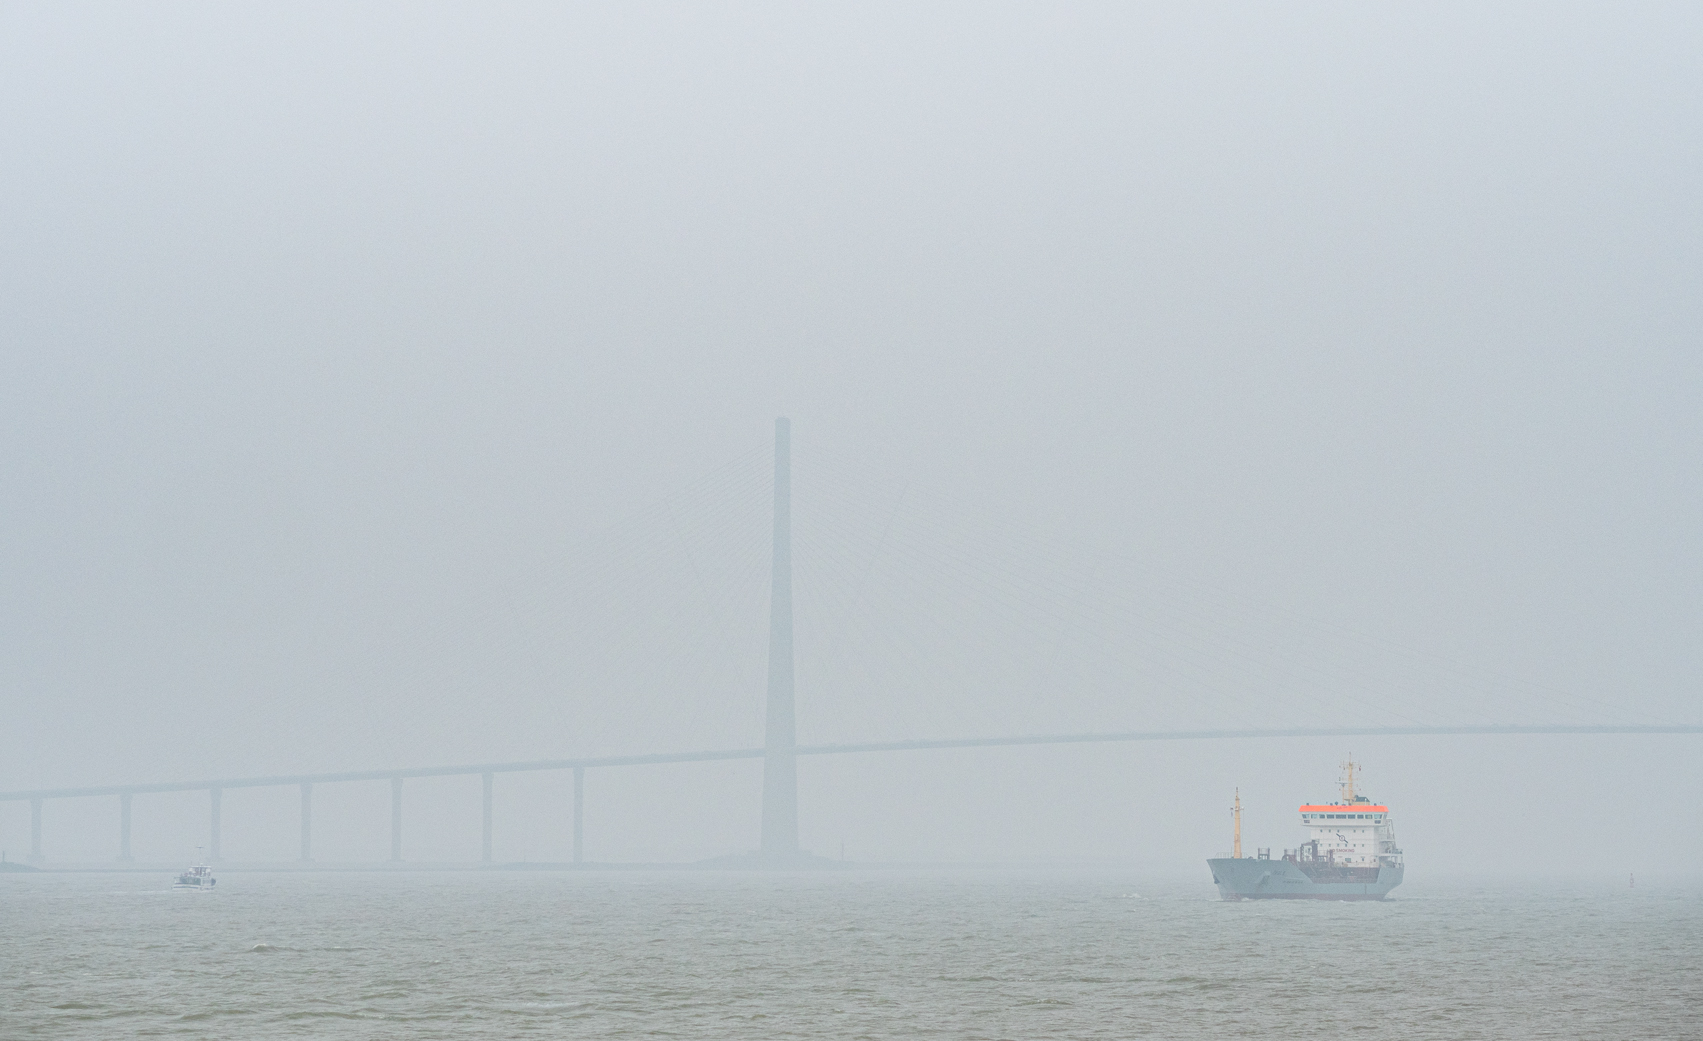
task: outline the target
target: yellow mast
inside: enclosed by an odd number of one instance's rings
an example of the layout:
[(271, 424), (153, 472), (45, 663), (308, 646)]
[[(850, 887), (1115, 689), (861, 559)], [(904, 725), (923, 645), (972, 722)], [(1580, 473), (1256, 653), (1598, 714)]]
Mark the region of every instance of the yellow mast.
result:
[(1348, 760), (1341, 765), (1345, 773), (1345, 778), (1342, 784), (1342, 795), (1344, 803), (1351, 803), (1355, 800), (1354, 773), (1357, 767), (1350, 754)]
[(1241, 850), (1241, 810), (1238, 787), (1235, 793), (1235, 800), (1233, 810), (1234, 827), (1233, 836), (1233, 858), (1240, 859), (1242, 855)]

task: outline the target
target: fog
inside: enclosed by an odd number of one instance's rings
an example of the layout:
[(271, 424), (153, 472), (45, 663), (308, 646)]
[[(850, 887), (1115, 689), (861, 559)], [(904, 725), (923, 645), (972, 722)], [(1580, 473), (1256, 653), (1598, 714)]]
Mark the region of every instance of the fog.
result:
[[(809, 743), (1123, 730), (1481, 723), (1703, 723), (1703, 540), (1699, 539), (1703, 300), (1703, 14), (1693, 5), (497, 5), (184, 5), (12, 4), (0, 18), (0, 488), (0, 790), (750, 747), (762, 744), (772, 423), (794, 423), (799, 741)], [(1334, 796), (1339, 763), (1352, 752), (1395, 815), (1412, 872), (1545, 871), (1695, 870), (1701, 737), (1688, 735), (1428, 737), (1198, 741), (805, 757), (799, 765), (802, 845), (859, 861), (1099, 862), (1188, 874), (1230, 843), (1229, 800), (1240, 789), (1248, 847), (1298, 843), (1297, 804)], [(755, 848), (762, 764), (748, 761), (588, 771), (585, 854), (595, 861), (685, 861)], [(564, 860), (570, 848), (571, 775), (498, 776), (496, 859)], [(479, 778), (408, 781), (405, 826), (411, 862), (478, 858)], [(389, 854), (387, 784), (316, 787), (315, 857), (379, 862)], [(297, 791), (284, 787), (225, 793), (224, 858), (292, 860)], [(174, 863), (206, 839), (206, 793), (135, 797), (135, 856)], [(100, 861), (117, 855), (117, 798), (47, 803), (49, 859)], [(29, 845), (28, 803), (0, 802), (0, 846), (18, 860)]]

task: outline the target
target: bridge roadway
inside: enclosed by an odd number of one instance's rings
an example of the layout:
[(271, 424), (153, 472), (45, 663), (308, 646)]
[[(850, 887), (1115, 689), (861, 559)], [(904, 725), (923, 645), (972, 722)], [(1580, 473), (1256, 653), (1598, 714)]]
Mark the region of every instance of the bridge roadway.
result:
[[(1146, 731), (797, 745), (796, 755), (812, 755), (1011, 746), (1152, 741), (1309, 737), (1612, 734), (1703, 734), (1703, 725), (1476, 725), (1468, 726), (1435, 726)], [(764, 748), (737, 749), (606, 757), (590, 757), (358, 771), (352, 771), (0, 792), (0, 801), (14, 801), (360, 781), (700, 762), (763, 758)]]
[[(212, 855), (218, 859), (220, 795), (224, 789), (302, 786), (302, 861), (310, 860), (310, 797), (313, 784), (379, 780), (392, 781), (392, 860), (400, 860), (401, 783), (405, 778), (484, 775), (484, 860), (491, 860), (491, 781), (494, 774), (572, 769), (575, 774), (575, 863), (582, 861), (583, 779), (585, 769), (764, 758), (764, 748), (736, 749), (605, 757), (589, 757), (392, 769), (315, 773), (0, 792), (0, 801), (29, 801), (32, 806), (32, 860), (41, 860), (40, 819), (44, 800), (115, 795), (122, 797), (121, 860), (129, 858), (130, 797), (137, 794), (208, 790), (212, 799)], [(1703, 734), (1703, 725), (1482, 725), (1141, 731), (797, 745), (796, 755), (809, 755), (1147, 741), (1370, 736), (1591, 735)]]

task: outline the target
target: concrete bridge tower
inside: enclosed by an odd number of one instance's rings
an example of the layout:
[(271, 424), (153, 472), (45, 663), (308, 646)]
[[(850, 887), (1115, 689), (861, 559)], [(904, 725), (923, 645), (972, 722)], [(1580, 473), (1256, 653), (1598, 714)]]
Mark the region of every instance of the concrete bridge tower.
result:
[(776, 421), (771, 608), (761, 838), (760, 855), (767, 860), (790, 860), (799, 854), (794, 699), (794, 665), (790, 518), (790, 420), (780, 417)]

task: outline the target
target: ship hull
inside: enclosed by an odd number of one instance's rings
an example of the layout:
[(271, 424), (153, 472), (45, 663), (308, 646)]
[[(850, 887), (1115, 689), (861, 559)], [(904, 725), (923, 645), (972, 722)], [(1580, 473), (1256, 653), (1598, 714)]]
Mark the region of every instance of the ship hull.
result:
[(1261, 899), (1381, 900), (1403, 880), (1403, 866), (1399, 864), (1380, 866), (1375, 879), (1348, 881), (1318, 881), (1308, 876), (1294, 861), (1247, 858), (1215, 858), (1207, 861), (1222, 898), (1226, 900)]

